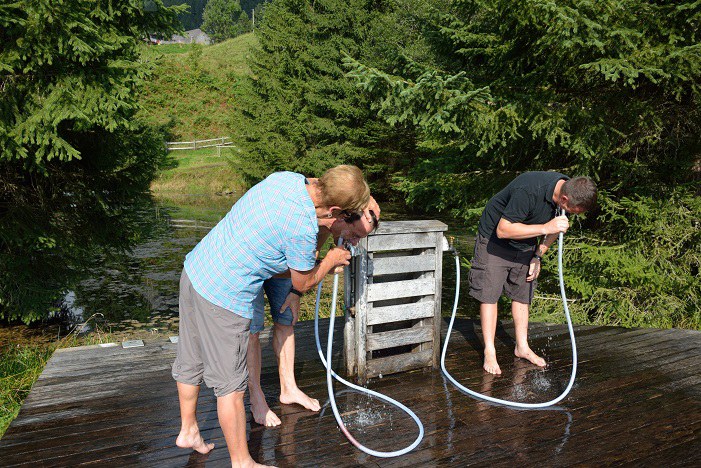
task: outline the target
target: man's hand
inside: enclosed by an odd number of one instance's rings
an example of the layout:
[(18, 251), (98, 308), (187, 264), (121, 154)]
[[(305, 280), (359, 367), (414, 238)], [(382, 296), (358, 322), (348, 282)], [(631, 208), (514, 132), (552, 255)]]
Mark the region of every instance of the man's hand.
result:
[(531, 260), (529, 267), (529, 273), (525, 281), (530, 282), (538, 278), (539, 274), (541, 270), (541, 264), (540, 260), (534, 257)]
[(552, 234), (557, 234), (566, 232), (569, 226), (569, 222), (567, 216), (563, 215), (554, 218), (544, 225), (544, 230), (543, 234), (547, 235)]
[(351, 253), (342, 246), (337, 246), (330, 249), (326, 255), (325, 260), (329, 259), (334, 267), (332, 271), (336, 270), (341, 269), (340, 272), (344, 266), (349, 265), (351, 257)]
[(365, 219), (372, 225), (373, 221), (372, 216), (369, 211), (372, 211), (375, 215), (376, 219), (380, 220), (380, 213), (381, 211), (379, 206), (373, 197), (371, 196), (367, 207), (363, 210)]
[(299, 313), (300, 307), (300, 297), (296, 294), (290, 292), (287, 297), (280, 310), (281, 314), (289, 307), (291, 311), (293, 316), (291, 325), (294, 326), (298, 320)]

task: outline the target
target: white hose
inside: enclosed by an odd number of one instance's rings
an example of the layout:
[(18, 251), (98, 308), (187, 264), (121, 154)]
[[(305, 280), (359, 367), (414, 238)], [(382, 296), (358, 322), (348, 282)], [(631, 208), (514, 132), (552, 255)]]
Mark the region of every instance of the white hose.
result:
[[(401, 403), (382, 394), (349, 382), (337, 375), (331, 368), (333, 337), (338, 289), (338, 275), (336, 272), (334, 279), (331, 311), (327, 347), (327, 355), (325, 360), (321, 349), (318, 326), (320, 299), (323, 281), (319, 283), (317, 290), (315, 313), (315, 337), (318, 354), (326, 370), (327, 387), (330, 401), (334, 415), (341, 430), (351, 443), (360, 450), (366, 453), (377, 457), (388, 458), (403, 455), (414, 449), (423, 439), (424, 428), (420, 420), (411, 410)], [(333, 390), (332, 377), (347, 386), (361, 392), (369, 394), (396, 406), (408, 414), (416, 423), (419, 429), (419, 433), (415, 441), (407, 447), (400, 450), (389, 452), (376, 451), (368, 448), (359, 443), (350, 433), (343, 422), (337, 407)], [(343, 243), (341, 238), (339, 244)]]
[(571, 341), (573, 361), (572, 370), (569, 384), (561, 395), (554, 399), (543, 403), (527, 403), (515, 402), (496, 398), (472, 391), (459, 383), (449, 374), (445, 366), (445, 357), (454, 322), (456, 315), (460, 286), (460, 267), (459, 258), (456, 251), (454, 252), (456, 264), (456, 284), (455, 299), (451, 318), (441, 356), (441, 368), (446, 377), (460, 390), (474, 397), (495, 403), (520, 408), (530, 409), (543, 408), (554, 405), (564, 399), (570, 391), (573, 385), (575, 379), (577, 368), (577, 352), (573, 328), (566, 297), (563, 274), (563, 234), (560, 232), (558, 240), (558, 257), (559, 279), (562, 299)]

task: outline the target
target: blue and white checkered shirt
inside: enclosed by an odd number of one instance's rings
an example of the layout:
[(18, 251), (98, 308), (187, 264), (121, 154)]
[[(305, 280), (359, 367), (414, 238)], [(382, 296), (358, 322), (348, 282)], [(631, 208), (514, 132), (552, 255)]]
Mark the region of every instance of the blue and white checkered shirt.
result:
[(318, 227), (315, 207), (305, 187), (305, 176), (290, 172), (280, 172), (272, 174), (249, 190), (242, 198), (237, 201), (230, 211), (196, 246), (186, 257), (184, 267), (196, 291), (207, 300), (245, 318), (252, 318), (254, 300), (262, 287), (264, 280), (289, 269), (308, 271), (314, 267)]

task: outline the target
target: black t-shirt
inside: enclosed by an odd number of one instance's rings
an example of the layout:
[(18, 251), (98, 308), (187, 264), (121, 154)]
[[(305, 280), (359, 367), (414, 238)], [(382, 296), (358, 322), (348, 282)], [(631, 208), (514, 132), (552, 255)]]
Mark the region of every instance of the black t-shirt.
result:
[(501, 245), (519, 250), (530, 250), (537, 243), (538, 237), (520, 240), (500, 239), (496, 236), (496, 228), (501, 218), (514, 223), (521, 223), (530, 225), (546, 223), (555, 217), (555, 212), (557, 207), (552, 198), (555, 187), (558, 181), (564, 179), (568, 181), (569, 177), (557, 172), (527, 172), (518, 176), (488, 202), (481, 216), (478, 229), (481, 235)]

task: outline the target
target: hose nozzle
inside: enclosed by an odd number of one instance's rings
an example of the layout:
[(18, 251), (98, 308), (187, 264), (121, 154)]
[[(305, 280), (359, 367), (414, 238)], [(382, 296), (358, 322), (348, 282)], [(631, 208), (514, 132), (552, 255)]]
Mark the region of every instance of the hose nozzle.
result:
[(351, 244), (350, 242), (344, 241), (343, 243), (343, 247), (351, 253), (351, 257), (356, 257), (359, 253), (359, 248), (356, 246)]
[(456, 250), (454, 246), (455, 238), (454, 236), (443, 236), (442, 239), (442, 251), (445, 252), (451, 252), (454, 256), (458, 256), (457, 250)]

